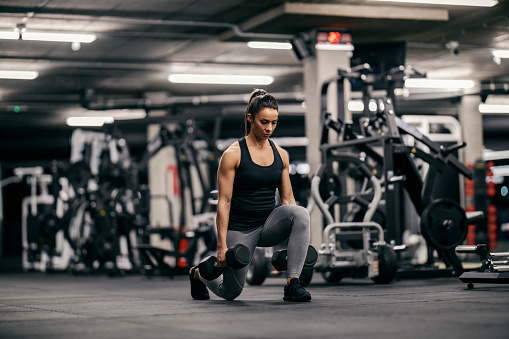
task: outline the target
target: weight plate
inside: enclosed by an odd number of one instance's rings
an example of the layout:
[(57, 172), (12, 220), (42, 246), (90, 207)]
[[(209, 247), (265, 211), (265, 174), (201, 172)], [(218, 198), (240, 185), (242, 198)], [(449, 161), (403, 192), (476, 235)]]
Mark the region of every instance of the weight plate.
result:
[(265, 250), (261, 248), (256, 248), (253, 255), (253, 259), (248, 270), (246, 280), (248, 284), (253, 285), (261, 285), (265, 280), (267, 276), (269, 269), (268, 264), (268, 260), (265, 256)]
[(387, 284), (393, 281), (396, 276), (398, 268), (398, 262), (397, 255), (393, 248), (387, 245), (379, 246), (378, 250), (379, 270), (379, 275), (371, 279), (376, 283), (379, 284)]
[(421, 233), (431, 246), (437, 249), (447, 250), (452, 249), (461, 244), (466, 238), (468, 232), (468, 228), (465, 210), (454, 201), (446, 199), (438, 199), (429, 204), (424, 210), (421, 216)]

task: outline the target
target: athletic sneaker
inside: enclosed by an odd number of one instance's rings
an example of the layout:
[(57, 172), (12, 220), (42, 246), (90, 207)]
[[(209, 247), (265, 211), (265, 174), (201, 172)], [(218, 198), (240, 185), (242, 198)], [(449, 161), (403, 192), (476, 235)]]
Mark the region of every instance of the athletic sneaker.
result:
[(311, 294), (303, 288), (302, 283), (298, 277), (291, 279), (289, 284), (284, 287), (284, 296), (283, 300), (285, 301), (302, 302), (311, 300)]
[(198, 266), (195, 266), (190, 269), (189, 274), (190, 283), (191, 287), (191, 295), (193, 299), (200, 300), (206, 300), (210, 299), (209, 293), (207, 288), (206, 286), (201, 280), (194, 278), (194, 273), (197, 267)]

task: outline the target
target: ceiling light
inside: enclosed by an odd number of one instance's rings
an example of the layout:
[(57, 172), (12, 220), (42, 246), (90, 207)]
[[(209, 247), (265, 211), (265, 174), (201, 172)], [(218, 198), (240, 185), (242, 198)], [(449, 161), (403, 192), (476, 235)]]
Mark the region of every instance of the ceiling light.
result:
[(496, 5), (499, 1), (491, 0), (370, 0), (373, 1), (395, 2), (412, 3), (426, 4), (449, 5), (473, 6), (485, 7), (491, 7)]
[(13, 31), (0, 31), (0, 39), (5, 39), (18, 40), (21, 35), (22, 40), (33, 41), (45, 41), (60, 42), (83, 43), (90, 43), (96, 40), (97, 36), (94, 34), (70, 33), (48, 32), (41, 32), (27, 31), (24, 29), (17, 29)]
[(277, 42), (266, 42), (256, 41), (252, 41), (247, 43), (248, 48), (263, 49), (267, 49), (284, 50), (288, 50), (292, 49), (292, 45), (289, 43), (283, 42), (285, 43)]
[(272, 76), (250, 75), (224, 75), (202, 74), (172, 74), (168, 76), (168, 80), (173, 83), (207, 84), (220, 84), (243, 85), (268, 85), (273, 83), (274, 79)]
[(96, 34), (87, 34), (65, 33), (43, 32), (34, 32), (28, 31), (22, 34), (22, 40), (41, 41), (64, 42), (69, 42), (90, 43), (96, 40)]
[(479, 106), (479, 110), (481, 113), (488, 114), (509, 114), (509, 105), (497, 104), (480, 104)]
[(509, 50), (492, 50), (492, 55), (496, 58), (509, 58)]
[(28, 80), (32, 80), (38, 77), (39, 73), (36, 71), (16, 71), (4, 70), (0, 70), (0, 78), (5, 79), (11, 79)]
[(75, 127), (100, 127), (104, 125), (106, 122), (106, 124), (110, 124), (114, 122), (114, 118), (112, 117), (69, 117), (66, 119), (66, 123), (68, 126)]
[(405, 87), (410, 88), (418, 88), (451, 89), (466, 89), (475, 87), (475, 82), (472, 80), (461, 80), (439, 79), (417, 78), (407, 79), (405, 82)]
[(324, 50), (343, 51), (352, 51), (354, 50), (354, 46), (351, 44), (316, 44), (315, 47), (315, 49), (320, 50)]
[(125, 120), (142, 119), (146, 118), (147, 114), (145, 110), (143, 109), (119, 109), (117, 110), (110, 110), (103, 112), (105, 113), (116, 120)]
[(0, 31), (0, 39), (8, 39), (15, 40), (19, 39), (19, 32), (13, 31)]

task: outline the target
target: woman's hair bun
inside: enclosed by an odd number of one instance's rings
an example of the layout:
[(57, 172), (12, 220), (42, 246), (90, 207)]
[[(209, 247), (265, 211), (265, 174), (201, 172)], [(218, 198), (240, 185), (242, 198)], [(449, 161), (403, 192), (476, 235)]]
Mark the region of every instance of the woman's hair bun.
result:
[(251, 94), (249, 101), (250, 104), (251, 102), (255, 97), (259, 97), (267, 94), (267, 92), (263, 89), (255, 89)]

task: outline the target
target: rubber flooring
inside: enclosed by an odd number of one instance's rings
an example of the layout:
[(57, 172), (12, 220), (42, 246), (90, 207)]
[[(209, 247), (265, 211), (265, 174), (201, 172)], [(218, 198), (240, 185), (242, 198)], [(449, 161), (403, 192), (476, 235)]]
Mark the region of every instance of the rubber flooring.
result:
[(327, 284), (317, 273), (308, 289), (312, 295), (312, 301), (305, 303), (291, 303), (282, 301), (284, 277), (268, 278), (262, 286), (247, 286), (239, 298), (229, 303), (214, 296), (209, 301), (195, 301), (190, 298), (188, 276), (146, 278), (138, 274), (123, 277), (93, 276), (76, 276), (65, 274), (34, 273), (0, 273), (0, 338), (239, 338), (491, 338), (509, 338), (509, 285), (478, 284), (471, 290), (457, 278), (441, 278), (417, 280), (400, 280), (387, 285), (378, 285), (367, 279), (345, 279), (335, 284)]

